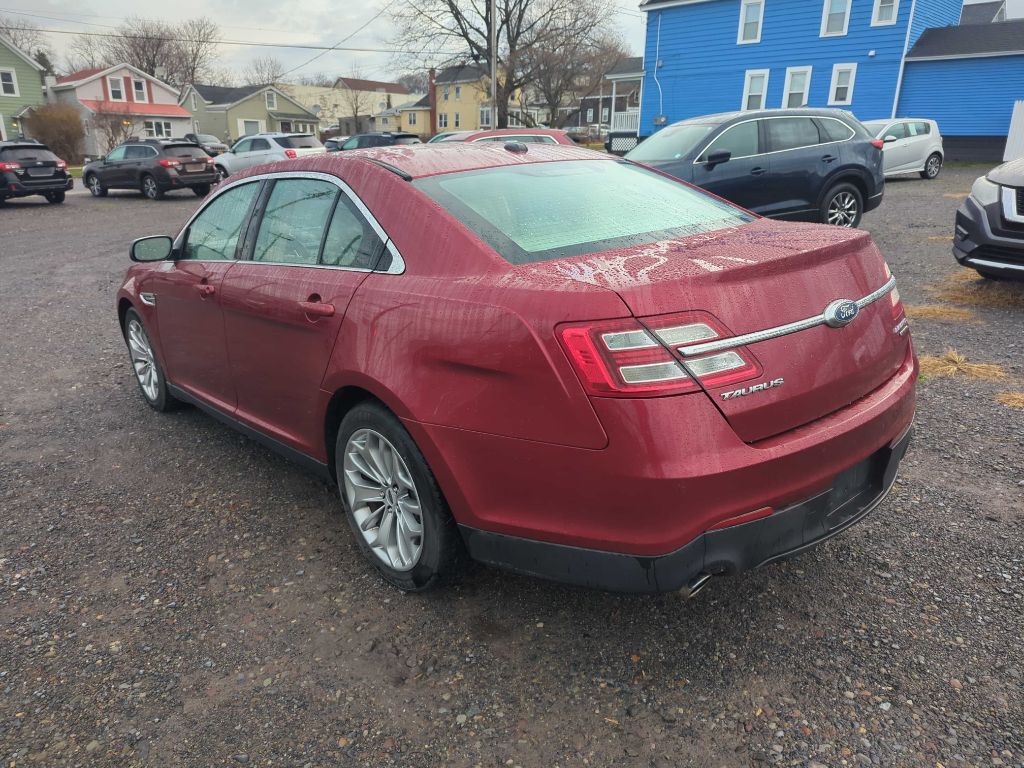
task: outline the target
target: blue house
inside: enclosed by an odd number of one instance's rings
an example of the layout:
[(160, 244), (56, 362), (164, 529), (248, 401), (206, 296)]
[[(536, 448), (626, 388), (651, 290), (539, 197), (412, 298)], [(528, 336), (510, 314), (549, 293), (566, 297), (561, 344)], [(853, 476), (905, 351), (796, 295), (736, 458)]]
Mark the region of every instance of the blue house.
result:
[[(950, 44), (944, 39), (929, 43), (942, 28), (953, 29), (953, 36), (991, 39), (990, 30), (1023, 22), (1002, 22), (998, 7), (970, 17), (961, 27), (963, 0), (645, 0), (640, 7), (646, 14), (646, 36), (639, 136), (647, 136), (669, 123), (705, 114), (750, 109), (808, 106), (846, 108), (863, 121), (901, 116), (937, 119), (945, 136), (977, 136), (993, 130), (1005, 138), (1013, 108), (1012, 90), (1024, 90), (1024, 74), (1011, 63), (976, 68), (977, 74), (965, 76), (960, 73), (982, 59), (935, 59), (934, 52)], [(945, 85), (959, 91), (961, 84), (973, 88), (975, 101), (990, 99), (993, 119), (983, 127), (969, 114), (953, 119), (957, 98)], [(987, 82), (994, 68), (1018, 79)], [(1024, 37), (1017, 37), (1017, 51), (1024, 59)], [(937, 88), (934, 78), (942, 78)]]

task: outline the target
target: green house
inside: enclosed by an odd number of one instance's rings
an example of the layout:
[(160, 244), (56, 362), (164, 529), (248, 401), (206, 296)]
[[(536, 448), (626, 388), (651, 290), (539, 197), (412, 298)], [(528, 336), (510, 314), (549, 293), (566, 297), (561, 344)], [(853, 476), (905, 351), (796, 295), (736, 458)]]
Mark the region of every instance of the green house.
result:
[(0, 140), (15, 140), (23, 133), (20, 122), (32, 108), (38, 107), (44, 103), (44, 70), (30, 55), (16, 47), (8, 38), (0, 33)]
[(190, 84), (182, 89), (179, 104), (191, 113), (193, 121), (193, 132), (212, 134), (230, 143), (245, 135), (271, 131), (316, 133), (320, 121), (316, 114), (286, 93), (271, 85), (254, 85), (239, 87), (230, 87)]

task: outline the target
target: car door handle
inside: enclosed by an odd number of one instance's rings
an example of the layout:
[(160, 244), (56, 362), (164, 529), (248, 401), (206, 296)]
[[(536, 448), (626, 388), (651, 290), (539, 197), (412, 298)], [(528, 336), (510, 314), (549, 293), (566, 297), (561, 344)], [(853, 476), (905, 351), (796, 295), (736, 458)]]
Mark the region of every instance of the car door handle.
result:
[(762, 175), (767, 173), (767, 169), (762, 167), (754, 167), (750, 172), (751, 175), (758, 176)]
[(830, 163), (838, 159), (834, 156), (830, 154), (826, 155), (821, 158), (823, 162), (828, 163)]
[(299, 306), (306, 315), (317, 317), (332, 317), (335, 313), (335, 305), (324, 303), (317, 298), (316, 300), (304, 301), (299, 302)]
[(198, 291), (200, 295), (204, 297), (213, 295), (216, 290), (215, 286), (207, 284), (199, 284), (195, 286)]

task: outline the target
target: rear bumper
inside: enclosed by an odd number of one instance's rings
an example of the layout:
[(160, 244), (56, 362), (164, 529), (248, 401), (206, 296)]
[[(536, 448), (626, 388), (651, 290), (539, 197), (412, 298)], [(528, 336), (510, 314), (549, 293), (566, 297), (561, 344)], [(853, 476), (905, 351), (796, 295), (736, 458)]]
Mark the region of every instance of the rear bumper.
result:
[(957, 211), (954, 235), (953, 256), (963, 266), (1009, 276), (1024, 277), (1024, 225), (1011, 224), (1003, 221), (1000, 203), (982, 207), (970, 196)]
[(0, 177), (0, 197), (22, 197), (36, 195), (43, 195), (53, 192), (68, 191), (73, 188), (73, 179), (69, 176), (65, 178), (40, 180), (23, 182), (8, 174), (8, 178)]
[(701, 582), (706, 576), (737, 573), (755, 568), (817, 546), (862, 519), (881, 503), (894, 483), (899, 465), (910, 443), (912, 430), (908, 429), (904, 434), (854, 467), (838, 474), (828, 490), (760, 519), (717, 530), (709, 530), (676, 551), (660, 556), (646, 557), (554, 544), (459, 526), (471, 557), (490, 565), (571, 584), (619, 592), (646, 593), (676, 591)]
[(884, 195), (884, 180), (878, 187), (878, 191), (873, 195), (869, 196), (865, 201), (865, 212), (869, 212), (879, 207), (883, 201)]
[(184, 176), (176, 174), (165, 174), (156, 176), (159, 185), (166, 190), (205, 185), (212, 185), (220, 181), (217, 171), (212, 171), (208, 173), (197, 173)]

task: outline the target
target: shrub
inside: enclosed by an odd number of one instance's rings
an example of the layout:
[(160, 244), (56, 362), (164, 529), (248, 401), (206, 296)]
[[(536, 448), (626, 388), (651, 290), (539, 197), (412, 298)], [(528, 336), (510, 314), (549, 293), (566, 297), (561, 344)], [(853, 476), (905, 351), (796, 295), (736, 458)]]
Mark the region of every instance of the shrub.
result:
[(81, 158), (82, 144), (84, 137), (84, 130), (79, 111), (75, 106), (68, 104), (54, 103), (43, 105), (34, 109), (26, 120), (27, 135), (45, 144), (59, 157), (70, 163), (78, 163)]

